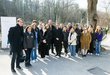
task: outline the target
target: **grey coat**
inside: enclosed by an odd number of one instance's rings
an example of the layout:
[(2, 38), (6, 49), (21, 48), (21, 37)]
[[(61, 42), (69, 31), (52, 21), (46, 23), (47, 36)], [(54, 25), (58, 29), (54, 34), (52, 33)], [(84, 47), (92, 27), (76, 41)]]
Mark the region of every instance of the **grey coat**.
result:
[(32, 33), (29, 34), (27, 31), (24, 35), (24, 49), (31, 48), (35, 47), (34, 42), (34, 34)]

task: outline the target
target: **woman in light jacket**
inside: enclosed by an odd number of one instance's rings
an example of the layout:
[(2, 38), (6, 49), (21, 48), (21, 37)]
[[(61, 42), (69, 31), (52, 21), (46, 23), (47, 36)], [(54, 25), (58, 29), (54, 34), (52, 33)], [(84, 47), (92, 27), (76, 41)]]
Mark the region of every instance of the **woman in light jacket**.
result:
[(70, 52), (71, 52), (71, 56), (75, 56), (76, 54), (76, 47), (77, 35), (73, 27), (72, 29), (71, 27), (70, 32), (68, 37), (68, 41)]

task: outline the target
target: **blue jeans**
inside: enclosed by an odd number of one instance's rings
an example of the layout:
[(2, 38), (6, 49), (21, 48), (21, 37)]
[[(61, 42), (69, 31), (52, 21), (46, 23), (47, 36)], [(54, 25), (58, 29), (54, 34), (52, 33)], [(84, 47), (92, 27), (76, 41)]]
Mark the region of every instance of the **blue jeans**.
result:
[(35, 49), (32, 49), (31, 54), (31, 59), (33, 60), (37, 59), (37, 54), (38, 46), (37, 39), (35, 43), (36, 43), (36, 45)]
[(101, 42), (96, 41), (96, 54), (100, 54), (101, 48)]
[(37, 59), (36, 49), (32, 49), (31, 54), (31, 59), (33, 60)]
[(71, 54), (71, 56), (75, 56), (76, 54), (76, 45), (70, 45), (69, 47)]
[(70, 51), (70, 45), (68, 45), (68, 54)]

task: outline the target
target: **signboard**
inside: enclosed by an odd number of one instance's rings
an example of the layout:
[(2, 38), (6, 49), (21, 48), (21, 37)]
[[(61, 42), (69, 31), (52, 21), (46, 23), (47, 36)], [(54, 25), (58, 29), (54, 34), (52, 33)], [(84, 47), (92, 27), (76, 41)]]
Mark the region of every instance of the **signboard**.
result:
[(1, 33), (2, 37), (1, 35), (2, 46), (1, 44), (2, 48), (7, 48), (8, 36), (8, 32), (11, 26), (12, 27), (16, 25), (16, 17), (1, 17)]

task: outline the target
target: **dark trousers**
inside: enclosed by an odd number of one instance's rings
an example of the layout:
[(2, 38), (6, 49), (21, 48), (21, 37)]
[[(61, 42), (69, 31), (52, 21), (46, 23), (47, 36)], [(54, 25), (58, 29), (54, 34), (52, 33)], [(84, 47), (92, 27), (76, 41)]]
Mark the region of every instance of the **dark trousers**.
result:
[(54, 53), (54, 43), (51, 43), (50, 46), (51, 52)]
[(10, 55), (12, 55), (12, 51), (11, 44), (9, 50), (10, 48)]
[(47, 46), (46, 44), (42, 43), (40, 43), (39, 46), (39, 53), (41, 56), (41, 58), (44, 58), (46, 54)]
[(11, 65), (11, 69), (14, 69), (15, 65), (15, 60), (16, 62), (16, 67), (20, 65), (20, 60), (22, 49), (20, 52), (20, 49), (18, 53), (18, 51), (13, 51), (12, 56)]
[(49, 51), (50, 47), (49, 45), (46, 45), (45, 50), (45, 55), (49, 55)]
[(96, 44), (92, 41), (90, 44), (90, 50), (88, 50), (89, 53), (93, 53), (95, 49), (94, 48), (94, 44)]
[(30, 57), (32, 49), (33, 48), (27, 48), (29, 49), (25, 50), (26, 56), (25, 63), (26, 65), (30, 64)]
[(62, 45), (63, 44), (57, 44), (59, 45), (55, 45), (57, 55), (60, 56), (61, 55)]
[(68, 53), (68, 42), (66, 41), (63, 42), (64, 49), (66, 54)]
[(79, 42), (76, 46), (76, 52), (77, 54), (80, 50), (81, 44)]

